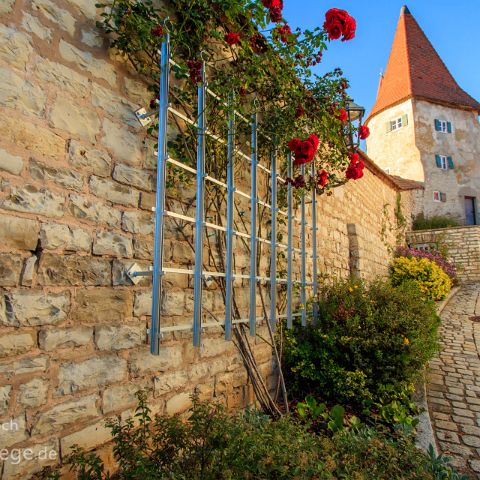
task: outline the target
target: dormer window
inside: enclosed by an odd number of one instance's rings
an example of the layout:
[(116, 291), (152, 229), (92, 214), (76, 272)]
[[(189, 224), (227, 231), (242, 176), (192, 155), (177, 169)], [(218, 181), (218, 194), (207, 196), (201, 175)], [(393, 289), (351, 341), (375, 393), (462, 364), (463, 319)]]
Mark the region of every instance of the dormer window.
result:
[(392, 132), (390, 131), (398, 130), (408, 125), (408, 117), (407, 115), (403, 115), (389, 121), (386, 125), (386, 129), (387, 133)]
[(437, 132), (444, 133), (452, 133), (452, 126), (451, 122), (446, 121), (437, 119), (435, 119), (435, 129)]

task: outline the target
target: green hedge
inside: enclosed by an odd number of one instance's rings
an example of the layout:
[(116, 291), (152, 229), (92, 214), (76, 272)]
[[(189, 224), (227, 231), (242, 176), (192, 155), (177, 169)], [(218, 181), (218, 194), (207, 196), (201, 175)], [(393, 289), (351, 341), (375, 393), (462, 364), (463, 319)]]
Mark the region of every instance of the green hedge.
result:
[(361, 408), (372, 401), (388, 401), (388, 392), (392, 392), (392, 398), (407, 387), (410, 382), (414, 381), (422, 368), (438, 349), (437, 333), (439, 322), (434, 303), (424, 299), (414, 284), (405, 283), (395, 288), (389, 281), (377, 281), (369, 285), (358, 282), (345, 282), (325, 287), (320, 294), (317, 319), (307, 328), (297, 326), (285, 334), (283, 362), (288, 389), (300, 400), (310, 393), (326, 400)]

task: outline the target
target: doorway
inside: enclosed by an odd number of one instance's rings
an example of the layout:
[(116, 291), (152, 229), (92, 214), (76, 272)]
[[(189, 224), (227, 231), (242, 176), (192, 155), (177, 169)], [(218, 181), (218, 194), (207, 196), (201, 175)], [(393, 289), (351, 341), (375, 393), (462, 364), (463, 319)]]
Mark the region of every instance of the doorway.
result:
[(465, 197), (465, 209), (466, 221), (466, 225), (477, 225), (476, 206), (476, 198), (474, 197)]

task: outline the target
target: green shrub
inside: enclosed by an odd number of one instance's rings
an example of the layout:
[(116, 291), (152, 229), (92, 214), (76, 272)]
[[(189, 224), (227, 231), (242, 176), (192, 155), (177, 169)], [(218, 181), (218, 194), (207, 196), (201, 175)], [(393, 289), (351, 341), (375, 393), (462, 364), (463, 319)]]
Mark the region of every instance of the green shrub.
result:
[[(182, 420), (178, 417), (157, 417), (153, 420), (145, 403), (145, 397), (141, 396), (137, 414), (138, 428), (134, 428), (133, 422), (127, 422), (123, 425), (115, 421), (110, 424), (114, 438), (114, 452), (120, 468), (112, 475), (107, 472), (101, 460), (94, 453), (88, 454), (78, 448), (70, 458), (70, 466), (80, 480), (147, 480), (162, 479), (191, 480), (308, 480), (332, 480), (341, 478), (347, 480), (368, 480), (377, 479), (400, 480), (432, 480), (451, 477), (440, 475), (451, 470), (436, 458), (432, 459), (416, 448), (410, 439), (401, 435), (387, 436), (372, 429), (364, 427), (358, 430), (344, 430), (338, 433), (326, 435), (314, 435), (290, 416), (274, 421), (262, 414), (251, 411), (230, 416), (220, 406), (194, 401), (189, 419)], [(42, 478), (59, 479), (59, 472), (45, 473)], [(433, 476), (432, 462), (436, 462), (436, 471), (439, 476)]]
[(461, 226), (458, 220), (445, 216), (437, 216), (425, 217), (423, 213), (415, 217), (413, 221), (412, 230), (427, 230), (443, 228), (454, 227)]
[(309, 393), (328, 401), (347, 404), (359, 408), (378, 402), (388, 404), (389, 398), (385, 392), (393, 385), (395, 393), (409, 387), (427, 361), (432, 358), (438, 347), (437, 333), (439, 322), (433, 302), (425, 301), (414, 285), (406, 283), (394, 288), (390, 282), (377, 281), (367, 286), (361, 283), (345, 282), (325, 287), (320, 294), (317, 319), (307, 327), (296, 326), (285, 334), (283, 365), (288, 388), (295, 398), (302, 400)]
[(452, 288), (452, 279), (446, 274), (444, 270), (433, 261), (426, 258), (412, 257), (396, 257), (393, 261), (390, 267), (390, 273), (393, 285), (399, 285), (407, 281), (413, 282), (424, 296), (435, 301), (444, 300)]

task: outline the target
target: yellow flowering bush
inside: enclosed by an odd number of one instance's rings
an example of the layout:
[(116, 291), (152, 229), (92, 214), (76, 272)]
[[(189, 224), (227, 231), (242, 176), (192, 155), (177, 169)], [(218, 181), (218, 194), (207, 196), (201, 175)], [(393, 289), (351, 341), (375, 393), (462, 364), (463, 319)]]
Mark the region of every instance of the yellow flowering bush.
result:
[(396, 257), (390, 267), (391, 278), (394, 285), (398, 285), (406, 281), (411, 281), (415, 283), (422, 294), (428, 298), (436, 301), (443, 300), (448, 294), (452, 287), (452, 279), (437, 264), (426, 258), (412, 257)]

